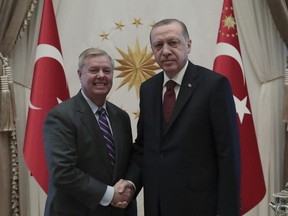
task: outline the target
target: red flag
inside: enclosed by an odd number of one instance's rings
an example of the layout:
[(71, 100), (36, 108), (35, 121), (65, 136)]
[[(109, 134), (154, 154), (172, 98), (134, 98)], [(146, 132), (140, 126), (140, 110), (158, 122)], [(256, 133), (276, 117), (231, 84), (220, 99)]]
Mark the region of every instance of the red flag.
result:
[(24, 158), (31, 173), (43, 190), (47, 193), (48, 189), (48, 171), (45, 158), (42, 131), (43, 124), (47, 113), (56, 105), (60, 102), (70, 98), (64, 71), (62, 54), (53, 6), (52, 0), (45, 0), (44, 2), (41, 25), (40, 30), (36, 55), (36, 59), (34, 67), (34, 72), (30, 99), (30, 103), (27, 121), (24, 145)]
[(224, 75), (229, 79), (231, 84), (238, 117), (238, 123), (240, 132), (241, 166), (241, 215), (245, 214), (260, 202), (263, 198), (266, 192), (266, 190), (259, 152), (254, 126), (250, 104), (249, 98), (247, 90), (247, 86), (241, 55), (236, 23), (232, 4), (232, 0), (224, 0), (218, 35), (216, 54), (213, 70)]

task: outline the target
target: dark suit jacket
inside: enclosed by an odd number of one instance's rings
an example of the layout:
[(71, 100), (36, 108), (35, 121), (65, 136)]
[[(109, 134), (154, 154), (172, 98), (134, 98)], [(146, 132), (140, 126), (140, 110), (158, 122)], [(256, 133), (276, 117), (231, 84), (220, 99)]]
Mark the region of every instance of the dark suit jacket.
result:
[[(123, 216), (125, 212), (121, 209), (115, 208), (111, 206), (104, 207), (99, 204), (105, 192), (107, 185), (113, 186), (123, 176), (126, 171), (130, 157), (132, 142), (131, 126), (128, 114), (111, 103), (107, 101), (106, 106), (113, 132), (116, 150), (116, 163), (114, 172), (110, 163), (106, 146), (95, 116), (80, 91), (77, 95), (70, 99), (60, 104), (47, 114), (43, 129), (45, 150), (49, 173), (49, 190), (45, 210), (45, 216), (63, 215), (108, 216)], [(131, 215), (136, 216), (136, 214)]]
[(235, 107), (229, 82), (227, 78), (214, 72), (189, 62), (188, 67), (184, 75), (170, 123), (165, 125), (162, 115), (162, 99), (163, 71), (143, 83), (140, 90), (140, 115), (138, 125), (138, 134), (136, 139), (133, 160), (126, 177), (135, 183), (138, 191), (144, 186), (144, 208), (146, 216), (156, 216), (159, 208), (162, 216), (188, 215), (193, 216), (214, 216), (218, 215), (225, 216), (240, 216), (240, 161), (239, 138)]

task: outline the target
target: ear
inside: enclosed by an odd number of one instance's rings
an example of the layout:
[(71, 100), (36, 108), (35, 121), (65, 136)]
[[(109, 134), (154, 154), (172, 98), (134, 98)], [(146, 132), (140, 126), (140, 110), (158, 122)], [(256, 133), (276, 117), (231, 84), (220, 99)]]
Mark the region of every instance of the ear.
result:
[(190, 53), (192, 45), (192, 40), (190, 38), (187, 44), (188, 50), (188, 55)]
[(80, 83), (82, 83), (82, 78), (81, 80), (82, 76), (82, 72), (79, 70), (77, 70), (79, 81), (80, 79)]

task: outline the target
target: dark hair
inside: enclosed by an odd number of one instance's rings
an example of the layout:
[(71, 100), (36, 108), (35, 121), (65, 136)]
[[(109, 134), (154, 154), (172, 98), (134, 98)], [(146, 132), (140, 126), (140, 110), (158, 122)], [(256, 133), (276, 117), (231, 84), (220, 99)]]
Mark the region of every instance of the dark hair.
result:
[(171, 18), (167, 19), (165, 19), (161, 20), (154, 24), (150, 32), (150, 44), (151, 42), (151, 32), (152, 32), (154, 28), (156, 28), (160, 26), (171, 24), (171, 23), (176, 22), (180, 24), (182, 28), (183, 32), (182, 32), (185, 39), (188, 40), (189, 40), (190, 37), (186, 26), (183, 22), (177, 19)]

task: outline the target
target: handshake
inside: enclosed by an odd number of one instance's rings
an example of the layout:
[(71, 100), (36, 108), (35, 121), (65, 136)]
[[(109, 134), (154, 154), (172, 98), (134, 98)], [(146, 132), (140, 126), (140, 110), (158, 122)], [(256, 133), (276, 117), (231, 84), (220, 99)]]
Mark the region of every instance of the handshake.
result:
[(126, 180), (120, 179), (114, 186), (114, 195), (112, 200), (111, 203), (112, 206), (120, 208), (126, 208), (132, 199), (135, 192), (135, 189), (132, 183), (131, 182)]

